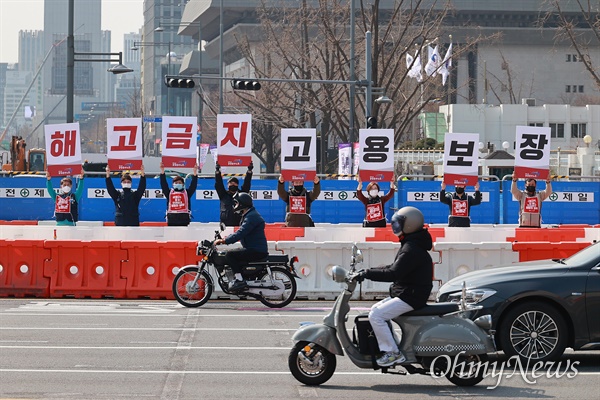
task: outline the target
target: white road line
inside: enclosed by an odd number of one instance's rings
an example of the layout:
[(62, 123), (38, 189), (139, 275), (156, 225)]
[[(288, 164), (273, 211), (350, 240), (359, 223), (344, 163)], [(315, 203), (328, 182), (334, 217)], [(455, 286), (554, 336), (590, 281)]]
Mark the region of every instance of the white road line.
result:
[(36, 330), (74, 330), (115, 331), (171, 331), (175, 330), (180, 331), (296, 331), (298, 328), (222, 328), (175, 328), (177, 327), (169, 328), (113, 328), (91, 327), (0, 327), (0, 330), (10, 330), (14, 331), (25, 330), (29, 331)]
[(173, 350), (177, 349), (190, 350), (282, 350), (289, 351), (291, 348), (281, 347), (241, 347), (219, 346), (210, 346), (212, 347), (204, 346), (21, 346), (18, 345), (14, 346), (0, 346), (0, 349), (40, 349), (77, 350), (81, 349), (108, 350), (154, 350), (158, 349)]
[[(111, 314), (112, 313), (95, 313), (91, 310), (85, 313), (67, 313), (63, 312), (59, 313), (49, 310), (48, 312), (40, 313), (0, 312), (0, 316), (9, 316), (13, 317), (20, 316), (42, 316), (46, 317), (53, 316), (85, 316), (87, 317), (100, 316), (104, 317), (109, 316), (132, 317), (130, 316), (149, 317), (170, 317), (185, 318), (185, 315), (181, 314), (147, 314), (134, 311), (130, 311)], [(198, 316), (205, 318), (209, 318), (213, 317), (217, 318), (228, 317), (242, 317), (246, 318), (251, 317), (263, 318), (268, 317), (273, 317), (312, 318), (312, 319), (316, 318), (320, 321), (326, 312), (322, 314), (310, 314), (306, 315), (302, 314), (278, 314), (274, 313), (256, 314), (201, 314)], [(354, 317), (357, 315), (349, 314), (349, 318)]]

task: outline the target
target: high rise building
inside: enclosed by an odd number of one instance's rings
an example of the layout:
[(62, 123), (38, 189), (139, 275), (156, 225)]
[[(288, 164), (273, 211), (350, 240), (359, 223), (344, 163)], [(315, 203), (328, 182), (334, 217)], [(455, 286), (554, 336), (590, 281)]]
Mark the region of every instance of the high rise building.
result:
[[(26, 126), (31, 126), (33, 117), (35, 116), (35, 101), (37, 94), (35, 86), (25, 95), (31, 82), (33, 73), (30, 71), (20, 71), (16, 69), (6, 70), (6, 80), (3, 98), (3, 120), (7, 122), (14, 113), (15, 117), (7, 134), (19, 134), (19, 128)], [(19, 104), (24, 96), (26, 97), (19, 107)]]
[(36, 71), (44, 56), (47, 51), (44, 47), (44, 31), (40, 30), (28, 30), (19, 32), (19, 47), (18, 70), (21, 71)]
[(8, 63), (0, 63), (0, 128), (2, 128), (2, 132), (5, 126), (4, 115), (4, 97), (6, 82), (6, 75), (8, 67)]
[(124, 103), (127, 111), (127, 116), (131, 116), (141, 111), (140, 92), (141, 65), (140, 58), (140, 51), (133, 50), (136, 42), (140, 43), (142, 37), (141, 33), (128, 33), (124, 35), (123, 44), (123, 63), (134, 71), (130, 73), (117, 75), (117, 83), (115, 87), (115, 101)]

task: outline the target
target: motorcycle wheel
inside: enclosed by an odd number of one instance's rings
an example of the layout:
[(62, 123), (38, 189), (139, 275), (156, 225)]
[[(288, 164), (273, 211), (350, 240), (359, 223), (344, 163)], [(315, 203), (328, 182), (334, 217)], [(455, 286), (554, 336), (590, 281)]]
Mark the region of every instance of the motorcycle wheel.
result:
[(449, 381), (458, 386), (473, 386), (484, 380), (487, 365), (486, 363), (488, 358), (486, 354), (481, 354), (479, 355), (463, 355), (456, 357), (451, 357), (451, 364), (449, 367), (445, 366), (445, 373), (444, 375)]
[(319, 385), (324, 383), (331, 378), (336, 368), (336, 356), (320, 346), (313, 343), (305, 342), (297, 342), (290, 352), (288, 359), (288, 366), (293, 376), (300, 382), (306, 385)]
[[(274, 281), (281, 281), (285, 287), (283, 294), (276, 296), (261, 296), (259, 299), (262, 304), (272, 308), (279, 308), (284, 307), (290, 303), (295, 297), (297, 290), (297, 285), (294, 277), (289, 271), (281, 267), (272, 267), (271, 271)], [(267, 271), (259, 279), (265, 282), (270, 282), (271, 279)]]
[(201, 275), (193, 288), (192, 283), (198, 273), (199, 269), (198, 267), (192, 267), (184, 270), (180, 270), (174, 279), (172, 287), (172, 290), (176, 300), (185, 307), (200, 307), (208, 301), (213, 291), (213, 286), (211, 278), (208, 272), (204, 270), (200, 272)]

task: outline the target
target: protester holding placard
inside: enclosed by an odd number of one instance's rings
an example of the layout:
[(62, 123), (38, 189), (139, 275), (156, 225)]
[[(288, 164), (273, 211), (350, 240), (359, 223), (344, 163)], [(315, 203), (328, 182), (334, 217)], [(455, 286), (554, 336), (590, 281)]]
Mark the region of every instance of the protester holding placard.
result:
[(465, 192), (465, 185), (455, 185), (455, 193), (446, 193), (446, 184), (442, 181), (440, 193), (440, 202), (448, 205), (450, 209), (450, 214), (448, 218), (448, 227), (470, 227), (470, 211), (471, 207), (481, 204), (482, 198), (481, 192), (479, 190), (479, 181), (475, 185), (475, 196), (467, 195)]
[(319, 178), (315, 175), (314, 178), (314, 187), (312, 191), (307, 191), (304, 185), (304, 181), (298, 180), (291, 181), (289, 192), (284, 189), (284, 180), (283, 175), (280, 175), (278, 183), (277, 193), (282, 200), (287, 204), (286, 209), (285, 226), (292, 227), (315, 227), (314, 223), (310, 215), (310, 211), (312, 202), (317, 199), (321, 191)]
[[(235, 177), (228, 178), (227, 187), (227, 191), (225, 188), (219, 164), (217, 162), (215, 170), (215, 189), (218, 195), (220, 202), (220, 221), (224, 223), (227, 226), (239, 226), (243, 215), (234, 212), (233, 208), (234, 204), (234, 197), (239, 191), (239, 180)], [(251, 161), (248, 167), (241, 190), (241, 192), (249, 193), (251, 188), (251, 183), (253, 172), (253, 162)]]
[(117, 191), (110, 177), (110, 169), (108, 164), (106, 168), (106, 184), (107, 190), (115, 205), (115, 226), (139, 226), (139, 204), (143, 196), (146, 189), (146, 181), (143, 163), (140, 168), (141, 174), (140, 181), (137, 190), (131, 190), (132, 180), (130, 175), (126, 173), (121, 178), (122, 191)]
[(358, 185), (356, 193), (357, 198), (365, 205), (366, 214), (363, 223), (363, 227), (386, 227), (386, 221), (384, 209), (385, 203), (391, 199), (395, 192), (395, 180), (393, 177), (390, 183), (390, 190), (385, 196), (379, 196), (380, 188), (377, 182), (370, 182), (367, 187), (368, 198), (362, 192), (362, 182), (359, 174), (358, 176)]
[(198, 165), (194, 165), (191, 183), (188, 189), (185, 189), (185, 179), (179, 175), (173, 176), (173, 185), (170, 189), (165, 174), (164, 164), (161, 161), (160, 168), (161, 172), (160, 177), (160, 183), (163, 194), (167, 200), (167, 207), (166, 218), (168, 226), (189, 226), (191, 219), (191, 200), (197, 188), (198, 172)]
[(520, 191), (517, 187), (517, 178), (514, 172), (512, 176), (511, 192), (515, 198), (519, 203), (519, 227), (537, 228), (541, 227), (541, 214), (542, 202), (549, 197), (552, 192), (551, 180), (549, 174), (546, 180), (546, 189), (541, 191), (536, 191), (537, 181), (532, 178), (527, 178), (526, 181), (525, 191)]
[(75, 226), (78, 219), (78, 204), (83, 194), (84, 190), (83, 181), (84, 177), (82, 169), (75, 193), (72, 192), (72, 179), (68, 177), (64, 177), (60, 182), (61, 189), (58, 194), (51, 185), (51, 176), (49, 171), (46, 172), (47, 182), (47, 190), (55, 203), (54, 214), (57, 222), (57, 226)]

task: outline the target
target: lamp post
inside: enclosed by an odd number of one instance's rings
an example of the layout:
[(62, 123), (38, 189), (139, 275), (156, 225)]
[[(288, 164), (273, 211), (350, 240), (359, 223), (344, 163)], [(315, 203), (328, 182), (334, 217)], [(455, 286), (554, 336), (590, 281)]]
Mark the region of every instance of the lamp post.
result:
[[(66, 123), (73, 123), (74, 87), (74, 65), (76, 61), (87, 62), (118, 62), (118, 64), (108, 69), (108, 71), (117, 74), (127, 73), (134, 71), (122, 64), (122, 52), (114, 53), (80, 52), (75, 52), (74, 39), (74, 0), (69, 0), (68, 5), (68, 24), (67, 47), (67, 98)], [(102, 58), (92, 59), (88, 58), (80, 59), (75, 58), (79, 55), (82, 56), (109, 56), (109, 58)], [(118, 59), (114, 59), (113, 56), (118, 56)]]
[[(136, 51), (139, 50), (139, 47), (147, 46), (156, 47), (167, 46), (168, 50), (167, 57), (167, 75), (171, 74), (171, 48), (172, 42), (134, 42), (132, 50)], [(169, 89), (167, 86), (166, 93), (166, 115), (170, 115), (170, 102)], [(160, 110), (161, 114), (163, 113), (162, 100), (162, 95), (161, 98), (161, 105)], [(162, 79), (157, 80), (162, 82)]]

